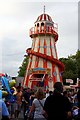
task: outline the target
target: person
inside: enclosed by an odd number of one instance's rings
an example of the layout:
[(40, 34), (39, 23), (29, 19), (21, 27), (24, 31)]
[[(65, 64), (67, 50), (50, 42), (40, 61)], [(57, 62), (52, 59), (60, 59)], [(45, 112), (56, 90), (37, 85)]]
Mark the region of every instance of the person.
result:
[(49, 91), (49, 96), (53, 94), (53, 91)]
[(54, 84), (54, 88), (53, 95), (47, 97), (45, 103), (44, 104), (44, 108), (43, 108), (45, 112), (45, 114), (46, 112), (48, 116), (47, 120), (66, 120), (71, 119), (71, 105), (67, 97), (63, 96), (62, 92), (63, 94), (63, 86), (61, 82), (57, 82)]
[(22, 91), (19, 89), (17, 89), (16, 99), (16, 103), (15, 114), (15, 118), (18, 118), (21, 110), (22, 100)]
[(30, 89), (29, 88), (25, 88), (23, 89), (22, 98), (22, 104), (23, 112), (24, 120), (28, 119), (27, 118), (26, 113), (27, 112), (29, 111), (29, 107), (30, 101), (29, 102), (30, 95)]
[(49, 90), (47, 88), (46, 93), (46, 99), (49, 95)]
[(79, 113), (75, 116), (75, 120), (80, 120), (80, 87), (77, 93), (78, 104), (78, 108), (74, 110), (78, 110), (77, 113)]
[(45, 118), (42, 113), (43, 111), (43, 107), (41, 106), (44, 106), (45, 99), (45, 95), (43, 89), (39, 88), (32, 103), (31, 110), (30, 108), (29, 117), (34, 110), (34, 120), (45, 120)]
[(16, 99), (16, 95), (13, 95), (14, 91), (12, 89), (11, 91), (12, 95), (9, 95), (8, 102), (6, 103), (9, 103), (9, 107), (7, 108), (9, 108), (10, 118), (14, 118), (15, 116), (15, 109)]
[(29, 101), (30, 101), (30, 106), (32, 106), (32, 103), (35, 97), (35, 94), (33, 90), (31, 90)]
[(80, 87), (77, 93), (78, 105), (79, 109), (80, 107)]

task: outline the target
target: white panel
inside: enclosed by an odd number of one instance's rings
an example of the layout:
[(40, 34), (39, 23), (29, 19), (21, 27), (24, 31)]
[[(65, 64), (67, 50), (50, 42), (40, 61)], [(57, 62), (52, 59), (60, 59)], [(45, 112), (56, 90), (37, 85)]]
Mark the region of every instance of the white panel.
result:
[(57, 66), (55, 66), (55, 70), (57, 74), (56, 78), (57, 76), (57, 81), (61, 82), (60, 81), (59, 71)]
[(39, 59), (38, 67), (44, 68), (43, 67), (43, 60), (44, 59), (40, 58)]
[(32, 39), (32, 47), (31, 47), (33, 51), (33, 49), (34, 43)]
[(46, 19), (48, 22), (48, 16), (46, 14)]
[(40, 37), (40, 53), (43, 53), (44, 55), (44, 47), (43, 49), (44, 43), (44, 37)]
[(52, 63), (48, 61), (47, 64), (47, 68), (50, 68), (51, 70), (51, 77), (52, 75)]
[(31, 87), (32, 82), (30, 80), (29, 79), (28, 86), (30, 89)]
[(34, 49), (35, 45), (34, 47), (35, 43), (35, 39), (33, 37), (32, 42), (32, 50), (34, 50)]
[(54, 58), (56, 58), (56, 53), (54, 45), (54, 39), (55, 38), (51, 37), (52, 49), (52, 53)]
[(35, 46), (34, 51), (37, 52), (38, 50), (38, 48), (39, 38), (36, 38), (35, 41)]
[(31, 68), (34, 68), (36, 59), (36, 56), (34, 56), (33, 55), (32, 60)]
[(50, 45), (50, 37), (48, 36), (47, 35), (45, 39), (46, 39), (47, 50), (46, 48), (47, 52), (47, 55), (51, 56)]
[(53, 81), (51, 82), (48, 81), (49, 91), (53, 91), (54, 90), (53, 86), (54, 88), (54, 84)]
[(42, 20), (44, 20), (44, 13), (42, 16)]

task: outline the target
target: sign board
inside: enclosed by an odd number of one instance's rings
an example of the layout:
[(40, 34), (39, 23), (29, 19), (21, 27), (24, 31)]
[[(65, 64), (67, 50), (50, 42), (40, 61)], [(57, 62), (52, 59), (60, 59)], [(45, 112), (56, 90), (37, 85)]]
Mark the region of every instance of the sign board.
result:
[(70, 83), (73, 84), (73, 80), (71, 79), (66, 79), (66, 83)]
[(32, 69), (28, 70), (28, 74), (48, 74), (48, 76), (51, 72), (51, 69), (47, 68), (30, 68)]

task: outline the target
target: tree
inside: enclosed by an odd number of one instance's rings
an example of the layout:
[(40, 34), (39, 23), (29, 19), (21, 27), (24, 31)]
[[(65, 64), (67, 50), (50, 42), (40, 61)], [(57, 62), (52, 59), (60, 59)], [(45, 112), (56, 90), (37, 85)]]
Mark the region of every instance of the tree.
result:
[(76, 54), (77, 67), (78, 74), (78, 78), (80, 78), (80, 50), (78, 50)]
[(26, 70), (28, 63), (29, 56), (27, 55), (28, 56), (24, 56), (24, 59), (21, 66), (19, 67), (18, 76), (20, 77), (24, 77), (25, 75)]
[(75, 61), (77, 62), (75, 63), (76, 65), (76, 73), (78, 74), (78, 78), (80, 78), (80, 50), (79, 50), (75, 53), (77, 54), (70, 57)]
[(67, 56), (69, 57), (67, 58), (60, 58), (60, 60), (64, 65), (65, 67), (62, 78), (64, 83), (65, 83), (65, 80), (68, 79), (73, 79), (73, 82), (76, 83), (77, 78), (80, 78), (80, 52), (79, 49), (76, 53), (76, 55)]

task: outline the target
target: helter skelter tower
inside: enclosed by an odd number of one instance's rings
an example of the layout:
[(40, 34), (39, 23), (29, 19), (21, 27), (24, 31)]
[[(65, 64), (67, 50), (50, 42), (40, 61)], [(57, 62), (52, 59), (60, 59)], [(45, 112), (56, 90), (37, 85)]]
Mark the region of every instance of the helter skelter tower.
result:
[(24, 83), (23, 82), (24, 86), (26, 86), (31, 88), (36, 87), (44, 87), (44, 89), (47, 89), (52, 90), (53, 88), (53, 84), (57, 81), (61, 81), (62, 83), (62, 73), (64, 69), (64, 66), (58, 59), (56, 48), (56, 43), (58, 39), (57, 26), (58, 25), (54, 23), (51, 18), (48, 14), (45, 14), (45, 7), (44, 9), (44, 13), (39, 16), (34, 24), (34, 28), (33, 26), (30, 30), (30, 36), (32, 40), (32, 47), (27, 49), (26, 51), (29, 56), (29, 60), (25, 76)]

